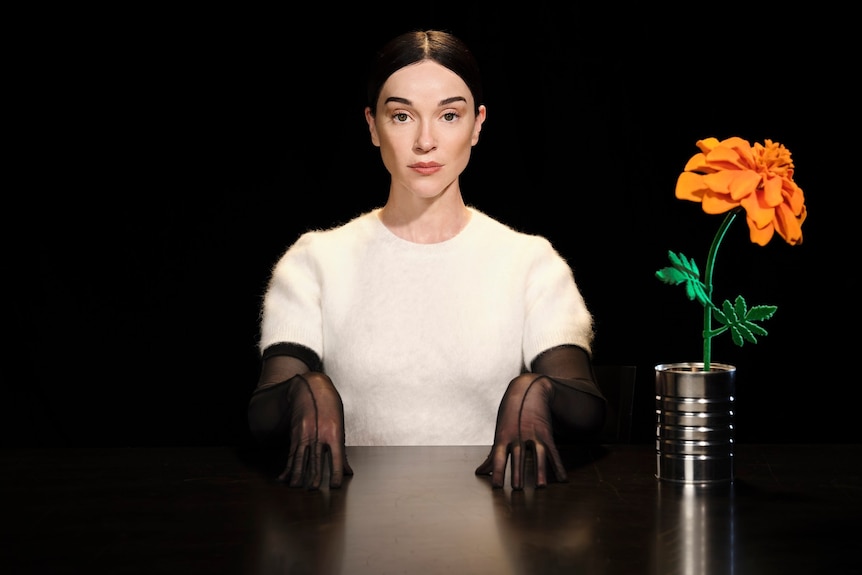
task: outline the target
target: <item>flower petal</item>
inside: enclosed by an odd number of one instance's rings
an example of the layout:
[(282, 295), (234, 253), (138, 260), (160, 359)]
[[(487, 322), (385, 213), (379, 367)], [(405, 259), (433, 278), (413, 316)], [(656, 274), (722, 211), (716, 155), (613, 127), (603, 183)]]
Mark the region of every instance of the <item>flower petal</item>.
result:
[(797, 245), (802, 243), (802, 237), (801, 224), (805, 217), (805, 214), (799, 219), (794, 215), (789, 207), (785, 204), (781, 204), (775, 210), (775, 223), (779, 234), (785, 241), (791, 245)]
[(805, 210), (804, 199), (804, 193), (792, 180), (784, 178), (782, 184), (782, 193), (784, 197), (784, 201), (790, 206), (792, 212), (797, 215), (801, 214)]
[(752, 168), (752, 163), (748, 158), (741, 154), (737, 148), (721, 145), (709, 152), (706, 157), (710, 167), (720, 170), (740, 170)]
[(782, 190), (783, 182), (782, 178), (767, 176), (763, 184), (763, 200), (769, 207), (776, 207), (784, 201)]
[(772, 238), (774, 234), (774, 227), (771, 223), (762, 228), (757, 227), (751, 219), (747, 217), (747, 221), (750, 232), (750, 239), (752, 242), (761, 246), (766, 246)]
[(704, 177), (703, 175), (687, 172), (682, 172), (678, 177), (675, 194), (678, 199), (700, 202), (704, 194), (709, 191), (709, 187), (703, 181)]
[(761, 194), (754, 194), (742, 199), (740, 203), (746, 211), (747, 218), (750, 224), (759, 228), (763, 228), (772, 223), (775, 216), (775, 209), (765, 204), (761, 198)]
[(719, 145), (721, 144), (718, 139), (714, 137), (711, 137), (696, 141), (696, 146), (705, 154), (707, 153)]
[(756, 155), (754, 150), (748, 141), (738, 137), (731, 137), (723, 141), (721, 145), (722, 147), (732, 149), (737, 155), (739, 159), (738, 161), (742, 167), (749, 169), (755, 169), (757, 165)]
[(760, 175), (750, 170), (725, 170), (704, 176), (705, 183), (709, 185), (710, 189), (718, 193), (724, 193), (730, 196), (734, 201), (738, 201), (743, 198), (754, 194), (760, 182)]
[(685, 172), (699, 172), (708, 173), (716, 171), (708, 165), (705, 154), (699, 153), (691, 157), (686, 164), (684, 168)]
[(718, 214), (727, 212), (739, 206), (739, 202), (733, 201), (731, 197), (727, 194), (718, 194), (711, 191), (704, 195), (702, 202), (702, 208), (705, 213), (712, 214)]

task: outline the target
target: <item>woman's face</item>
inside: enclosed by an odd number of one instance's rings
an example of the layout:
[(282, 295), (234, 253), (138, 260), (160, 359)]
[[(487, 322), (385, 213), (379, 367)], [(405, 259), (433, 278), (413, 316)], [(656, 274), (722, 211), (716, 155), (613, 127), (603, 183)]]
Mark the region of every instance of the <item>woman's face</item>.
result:
[(373, 144), (380, 147), (383, 163), (391, 175), (394, 191), (404, 190), (422, 198), (435, 198), (456, 183), (469, 161), (472, 148), (477, 142), (485, 114), (484, 106), (480, 107), (478, 115), (474, 113), (475, 107), (472, 95), (466, 84), (457, 74), (433, 61), (423, 61), (397, 70), (383, 84), (374, 117), (367, 108), (366, 116)]

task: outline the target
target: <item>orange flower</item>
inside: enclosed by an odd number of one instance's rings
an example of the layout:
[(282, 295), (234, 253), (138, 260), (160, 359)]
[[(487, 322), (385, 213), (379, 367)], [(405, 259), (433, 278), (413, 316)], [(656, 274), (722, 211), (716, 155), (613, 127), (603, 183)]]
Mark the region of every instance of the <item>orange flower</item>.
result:
[(703, 211), (710, 214), (720, 214), (740, 207), (744, 208), (752, 242), (764, 246), (770, 241), (776, 231), (790, 246), (802, 243), (801, 226), (807, 215), (803, 191), (793, 181), (794, 167), (789, 150), (782, 145), (765, 139), (765, 145), (756, 142), (753, 147), (740, 137), (732, 137), (719, 142), (715, 137), (697, 141), (700, 152), (690, 159), (678, 179), (675, 192), (678, 199), (701, 202)]

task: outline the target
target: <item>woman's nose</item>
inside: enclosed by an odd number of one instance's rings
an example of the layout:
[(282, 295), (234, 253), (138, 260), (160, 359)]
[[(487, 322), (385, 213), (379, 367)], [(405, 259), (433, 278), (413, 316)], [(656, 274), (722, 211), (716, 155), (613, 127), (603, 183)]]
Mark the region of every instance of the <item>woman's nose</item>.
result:
[(415, 141), (414, 146), (414, 150), (425, 152), (433, 150), (436, 146), (436, 140), (429, 126), (425, 125), (420, 128)]

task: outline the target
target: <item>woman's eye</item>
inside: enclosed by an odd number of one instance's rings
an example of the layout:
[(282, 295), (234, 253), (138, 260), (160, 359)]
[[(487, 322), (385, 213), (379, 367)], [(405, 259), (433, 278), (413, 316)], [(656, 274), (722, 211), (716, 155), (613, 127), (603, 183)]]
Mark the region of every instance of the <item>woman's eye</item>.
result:
[(402, 113), (397, 113), (393, 114), (392, 119), (396, 122), (402, 123), (407, 121), (409, 118), (408, 114), (401, 112)]
[(460, 116), (455, 112), (447, 112), (443, 114), (443, 117), (445, 121), (450, 122), (454, 121)]

